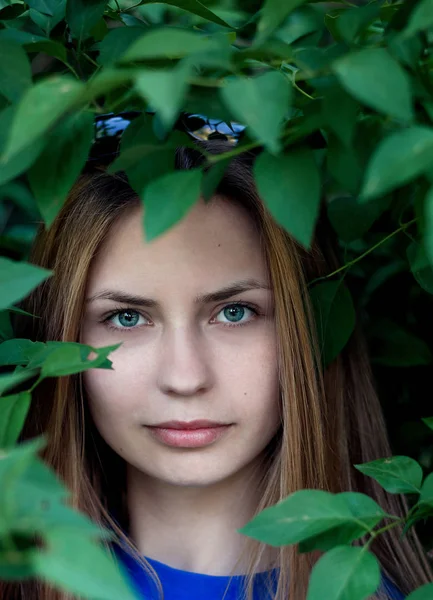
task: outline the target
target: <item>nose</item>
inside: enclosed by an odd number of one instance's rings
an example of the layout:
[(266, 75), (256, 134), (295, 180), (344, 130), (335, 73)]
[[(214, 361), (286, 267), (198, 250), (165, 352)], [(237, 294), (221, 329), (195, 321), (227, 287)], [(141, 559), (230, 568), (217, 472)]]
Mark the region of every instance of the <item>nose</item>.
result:
[(164, 332), (161, 341), (162, 346), (160, 356), (158, 379), (159, 388), (166, 394), (181, 396), (195, 396), (203, 393), (210, 388), (212, 374), (208, 363), (206, 350), (199, 334), (186, 327), (177, 327)]

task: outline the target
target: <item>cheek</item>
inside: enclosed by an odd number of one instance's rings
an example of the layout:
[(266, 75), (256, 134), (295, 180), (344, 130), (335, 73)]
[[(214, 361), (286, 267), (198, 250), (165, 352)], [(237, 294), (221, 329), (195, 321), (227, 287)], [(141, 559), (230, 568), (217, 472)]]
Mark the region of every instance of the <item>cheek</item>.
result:
[(146, 397), (146, 382), (142, 373), (138, 376), (138, 365), (132, 360), (127, 360), (127, 354), (118, 350), (109, 356), (112, 363), (112, 369), (91, 369), (83, 373), (83, 382), (91, 413), (98, 428), (108, 427), (112, 424), (120, 428), (134, 420), (134, 416), (143, 410), (143, 403)]

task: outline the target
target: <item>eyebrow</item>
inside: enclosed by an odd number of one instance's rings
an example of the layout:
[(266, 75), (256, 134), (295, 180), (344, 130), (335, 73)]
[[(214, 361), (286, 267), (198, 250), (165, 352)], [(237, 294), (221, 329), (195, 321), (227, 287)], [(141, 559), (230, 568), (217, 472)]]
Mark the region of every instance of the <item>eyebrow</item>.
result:
[[(194, 302), (198, 304), (207, 304), (215, 302), (223, 301), (246, 291), (257, 289), (271, 290), (272, 288), (265, 284), (255, 279), (248, 279), (235, 282), (231, 284), (213, 292), (201, 294), (195, 297)], [(111, 290), (103, 290), (86, 299), (86, 304), (90, 303), (96, 300), (104, 299), (111, 300), (135, 306), (144, 306), (150, 308), (156, 307), (160, 304), (156, 300), (140, 296), (127, 294), (119, 291)]]

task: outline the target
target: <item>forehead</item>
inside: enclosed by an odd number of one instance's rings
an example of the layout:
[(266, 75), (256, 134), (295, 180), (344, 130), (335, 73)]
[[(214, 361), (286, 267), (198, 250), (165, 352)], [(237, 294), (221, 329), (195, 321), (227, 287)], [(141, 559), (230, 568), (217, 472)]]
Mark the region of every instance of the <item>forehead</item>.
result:
[(260, 241), (260, 236), (256, 226), (245, 208), (218, 196), (207, 204), (201, 199), (185, 218), (161, 236), (147, 243), (143, 231), (144, 210), (142, 206), (131, 208), (114, 223), (91, 266), (88, 285), (89, 293), (94, 293), (102, 286), (107, 287), (111, 285), (131, 290), (131, 285), (135, 285), (135, 291), (169, 287), (173, 284), (181, 288), (196, 288), (201, 290), (227, 284), (227, 279), (254, 278), (267, 279), (267, 269)]

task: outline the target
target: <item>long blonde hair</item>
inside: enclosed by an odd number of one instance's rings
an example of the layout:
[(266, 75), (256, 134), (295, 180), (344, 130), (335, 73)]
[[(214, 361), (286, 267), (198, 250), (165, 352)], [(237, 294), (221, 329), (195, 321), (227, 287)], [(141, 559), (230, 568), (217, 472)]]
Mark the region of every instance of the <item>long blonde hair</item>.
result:
[[(308, 297), (308, 282), (329, 272), (337, 266), (331, 231), (322, 213), (311, 252), (304, 251), (273, 219), (257, 194), (251, 168), (256, 154), (245, 153), (232, 160), (217, 189), (217, 193), (246, 207), (259, 229), (275, 297), (279, 364), (282, 428), (264, 452), (261, 477), (263, 494), (256, 514), (298, 489), (312, 488), (336, 492), (356, 490), (370, 495), (389, 513), (400, 515), (408, 509), (404, 497), (388, 494), (379, 485), (356, 470), (353, 465), (388, 456), (391, 452), (380, 404), (374, 388), (368, 357), (362, 336), (357, 329), (339, 357), (323, 373), (314, 336), (314, 321)], [(48, 231), (41, 225), (29, 259), (32, 263), (54, 270), (54, 275), (30, 294), (20, 307), (40, 317), (32, 320), (18, 315), (14, 324), (16, 336), (39, 340), (79, 341), (86, 282), (92, 260), (112, 225), (124, 211), (140, 202), (124, 174), (110, 175), (102, 169), (80, 175), (61, 211)], [(45, 380), (34, 392), (32, 406), (21, 437), (27, 439), (46, 432), (49, 442), (43, 456), (71, 491), (71, 502), (97, 522), (113, 529), (118, 540), (156, 578), (155, 573), (128, 538), (124, 496), (124, 464), (99, 436), (88, 411), (80, 374)], [(398, 526), (380, 536), (372, 546), (384, 573), (405, 593), (433, 579), (418, 538), (412, 529), (402, 540)], [(280, 547), (275, 565), (279, 570), (275, 600), (305, 600), (311, 569), (321, 553), (298, 554), (296, 547)], [(22, 583), (0, 583), (0, 597), (6, 600), (65, 600), (70, 597), (41, 582), (31, 581)], [(252, 597), (253, 577), (268, 546), (248, 538), (248, 598)], [(196, 149), (178, 148), (175, 157), (176, 169), (188, 169), (201, 165), (202, 154)], [(198, 145), (214, 154), (227, 148), (223, 141), (209, 141)]]

